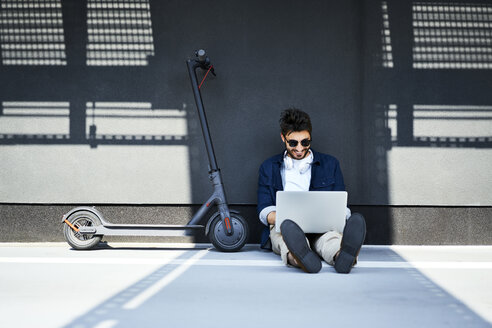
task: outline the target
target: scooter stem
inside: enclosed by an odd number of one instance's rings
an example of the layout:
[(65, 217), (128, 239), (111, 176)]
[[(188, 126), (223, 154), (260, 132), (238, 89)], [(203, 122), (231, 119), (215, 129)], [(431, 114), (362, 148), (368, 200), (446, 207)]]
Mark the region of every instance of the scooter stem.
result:
[(209, 161), (209, 167), (211, 172), (220, 170), (217, 165), (214, 149), (211, 138), (207, 120), (200, 91), (198, 87), (198, 82), (196, 74), (196, 68), (203, 66), (200, 62), (196, 60), (188, 59), (187, 62), (188, 70), (191, 82), (198, 113), (201, 125), (206, 148)]
[(199, 67), (203, 69), (208, 69), (210, 66), (210, 61), (203, 50), (198, 50), (197, 55), (198, 59), (187, 59), (187, 65), (196, 104), (209, 161), (209, 177), (213, 185), (214, 189), (213, 195), (210, 198), (200, 209), (192, 219), (189, 224), (195, 224), (208, 209), (211, 204), (217, 205), (223, 223), (226, 230), (226, 235), (233, 235), (233, 230), (230, 215), (220, 171), (218, 167), (212, 141), (200, 91), (196, 74), (196, 69)]

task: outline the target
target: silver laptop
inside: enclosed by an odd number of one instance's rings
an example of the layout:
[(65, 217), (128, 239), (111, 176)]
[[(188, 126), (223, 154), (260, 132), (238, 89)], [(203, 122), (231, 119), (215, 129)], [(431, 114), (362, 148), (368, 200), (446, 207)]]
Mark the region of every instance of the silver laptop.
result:
[(342, 233), (345, 225), (346, 219), (345, 220), (347, 201), (347, 191), (278, 191), (276, 195), (276, 231), (280, 233), (280, 225), (284, 220), (289, 219), (297, 223), (305, 233), (322, 233), (333, 230)]

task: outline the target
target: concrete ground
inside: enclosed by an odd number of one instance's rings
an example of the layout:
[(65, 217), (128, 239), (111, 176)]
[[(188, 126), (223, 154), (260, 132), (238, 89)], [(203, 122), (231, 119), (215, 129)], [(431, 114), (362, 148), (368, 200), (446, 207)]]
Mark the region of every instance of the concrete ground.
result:
[(278, 256), (260, 250), (255, 246), (248, 246), (240, 253), (219, 253), (207, 245), (159, 244), (113, 244), (91, 251), (74, 251), (63, 243), (49, 244), (0, 244), (0, 327), (95, 327), (99, 328), (120, 327), (368, 327), (492, 327), (492, 246), (363, 246), (358, 265), (349, 275), (338, 274), (326, 263), (320, 273), (311, 275), (282, 265)]

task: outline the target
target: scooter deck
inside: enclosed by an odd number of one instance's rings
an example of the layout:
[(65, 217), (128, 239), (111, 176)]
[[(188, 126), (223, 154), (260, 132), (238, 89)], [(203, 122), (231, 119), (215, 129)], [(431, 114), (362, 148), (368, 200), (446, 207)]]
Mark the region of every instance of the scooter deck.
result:
[(190, 235), (190, 231), (204, 229), (204, 225), (161, 225), (139, 224), (104, 224), (104, 225), (80, 227), (79, 233), (83, 234), (87, 234), (111, 236), (185, 236)]

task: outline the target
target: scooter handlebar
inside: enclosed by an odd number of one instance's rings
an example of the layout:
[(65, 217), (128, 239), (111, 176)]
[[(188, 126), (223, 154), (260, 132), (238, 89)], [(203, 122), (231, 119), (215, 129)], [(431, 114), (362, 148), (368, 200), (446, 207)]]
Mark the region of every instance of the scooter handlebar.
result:
[(201, 49), (195, 51), (195, 55), (197, 58), (195, 59), (195, 63), (199, 64), (198, 65), (194, 67), (200, 67), (201, 69), (208, 70), (209, 70), (215, 77), (216, 75), (214, 68), (211, 64), (209, 57), (206, 54), (205, 50)]
[(205, 50), (201, 49), (200, 49), (195, 52), (197, 53), (195, 53), (198, 59), (198, 62), (203, 65), (206, 64), (207, 60), (206, 54)]

